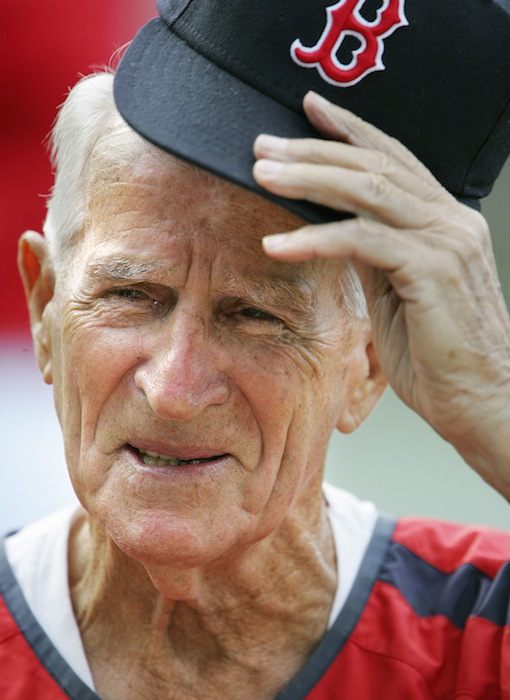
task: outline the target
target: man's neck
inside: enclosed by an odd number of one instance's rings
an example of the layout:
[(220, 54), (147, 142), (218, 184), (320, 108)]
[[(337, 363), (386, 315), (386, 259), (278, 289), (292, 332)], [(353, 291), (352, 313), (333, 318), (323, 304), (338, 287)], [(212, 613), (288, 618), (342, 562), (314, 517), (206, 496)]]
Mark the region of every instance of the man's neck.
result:
[(70, 540), (70, 580), (72, 601), (97, 689), (103, 697), (161, 697), (162, 691), (169, 698), (228, 698), (229, 686), (235, 699), (272, 697), (286, 684), (303, 664), (326, 630), (330, 610), (337, 583), (334, 544), (323, 501), (317, 504), (316, 513), (301, 513), (299, 507), (287, 517), (274, 534), (244, 550), (203, 567), (185, 568), (143, 565), (125, 556), (96, 524), (84, 519), (76, 525)]

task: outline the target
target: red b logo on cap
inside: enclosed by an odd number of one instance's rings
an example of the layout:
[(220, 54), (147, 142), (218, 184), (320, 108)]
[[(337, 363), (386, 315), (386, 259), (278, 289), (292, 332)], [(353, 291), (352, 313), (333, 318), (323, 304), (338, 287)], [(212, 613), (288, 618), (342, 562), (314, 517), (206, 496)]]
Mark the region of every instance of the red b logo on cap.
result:
[[(327, 9), (327, 24), (317, 44), (312, 47), (304, 47), (298, 38), (291, 45), (291, 56), (298, 65), (305, 67), (316, 67), (323, 79), (334, 85), (345, 87), (354, 85), (371, 72), (385, 69), (382, 59), (384, 48), (384, 39), (399, 27), (408, 25), (404, 9), (405, 0), (381, 0), (381, 7), (377, 10), (375, 20), (369, 21), (361, 14), (368, 0), (341, 0)], [(351, 50), (351, 59), (349, 63), (341, 63), (338, 58), (339, 51), (349, 37), (354, 38), (360, 46)]]

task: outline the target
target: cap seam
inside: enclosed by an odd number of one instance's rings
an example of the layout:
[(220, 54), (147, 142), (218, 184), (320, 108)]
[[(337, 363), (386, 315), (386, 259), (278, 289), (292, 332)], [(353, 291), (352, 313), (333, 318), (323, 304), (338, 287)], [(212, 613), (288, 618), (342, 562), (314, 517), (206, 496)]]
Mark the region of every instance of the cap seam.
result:
[[(174, 25), (171, 29), (180, 39), (184, 41), (195, 51), (205, 57), (204, 58), (242, 82), (257, 90), (266, 96), (282, 104), (296, 113), (301, 115), (305, 112), (300, 108), (298, 109), (287, 100), (283, 101), (281, 94), (277, 94), (277, 90), (271, 91), (267, 91), (263, 84), (263, 77), (256, 73), (252, 72), (250, 68), (243, 62), (233, 57), (225, 50), (212, 43), (201, 33), (193, 28), (188, 28), (186, 34), (183, 33)], [(248, 80), (245, 77), (241, 78), (233, 74), (231, 70), (217, 62), (216, 56), (213, 61), (210, 56), (204, 56), (203, 51), (205, 46), (209, 50), (214, 50), (221, 58), (228, 58), (234, 68), (243, 70), (243, 72), (251, 72), (257, 82), (252, 79)], [(273, 85), (282, 90), (288, 90), (288, 85), (283, 83), (277, 76), (273, 76)], [(196, 39), (202, 43), (200, 47), (194, 45), (190, 39)], [(299, 99), (298, 94), (295, 99)]]
[(158, 0), (157, 4), (158, 6), (159, 14), (161, 18), (169, 29), (172, 30), (172, 26), (182, 15), (186, 11), (193, 0), (184, 0), (180, 9), (176, 11), (172, 14), (172, 19), (168, 20), (163, 14), (162, 9), (161, 11), (162, 0)]

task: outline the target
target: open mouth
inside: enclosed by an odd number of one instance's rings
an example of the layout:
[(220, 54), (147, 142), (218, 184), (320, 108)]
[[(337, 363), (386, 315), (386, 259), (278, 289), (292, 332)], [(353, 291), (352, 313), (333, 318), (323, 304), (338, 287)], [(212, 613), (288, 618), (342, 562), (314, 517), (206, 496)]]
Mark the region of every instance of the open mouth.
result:
[(189, 459), (180, 459), (176, 457), (160, 454), (152, 451), (133, 448), (145, 465), (150, 466), (172, 466), (176, 467), (181, 466), (198, 465), (212, 462), (227, 456), (223, 454), (220, 454), (209, 457), (200, 457)]

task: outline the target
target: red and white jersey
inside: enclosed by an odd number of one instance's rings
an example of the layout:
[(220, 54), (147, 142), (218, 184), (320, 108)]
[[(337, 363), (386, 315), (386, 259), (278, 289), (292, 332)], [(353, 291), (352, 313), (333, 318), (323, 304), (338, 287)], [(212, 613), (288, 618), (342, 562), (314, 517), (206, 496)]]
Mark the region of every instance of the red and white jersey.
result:
[[(276, 700), (402, 699), (423, 700), (510, 700), (510, 534), (487, 528), (476, 528), (423, 519), (403, 518), (395, 521), (380, 515), (374, 528), (356, 577), (338, 615), (306, 664), (278, 695)], [(0, 697), (4, 700), (98, 700), (98, 695), (78, 677), (55, 648), (29, 607), (4, 551), (0, 556)]]

